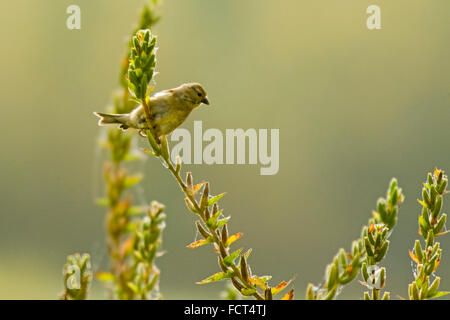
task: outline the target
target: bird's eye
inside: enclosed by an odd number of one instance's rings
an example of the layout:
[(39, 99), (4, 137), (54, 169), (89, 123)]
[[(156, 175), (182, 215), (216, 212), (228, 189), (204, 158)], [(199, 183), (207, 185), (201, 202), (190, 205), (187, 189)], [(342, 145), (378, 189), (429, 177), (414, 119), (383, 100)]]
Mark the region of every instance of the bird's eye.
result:
[(200, 93), (198, 93), (198, 96), (201, 97), (203, 95)]

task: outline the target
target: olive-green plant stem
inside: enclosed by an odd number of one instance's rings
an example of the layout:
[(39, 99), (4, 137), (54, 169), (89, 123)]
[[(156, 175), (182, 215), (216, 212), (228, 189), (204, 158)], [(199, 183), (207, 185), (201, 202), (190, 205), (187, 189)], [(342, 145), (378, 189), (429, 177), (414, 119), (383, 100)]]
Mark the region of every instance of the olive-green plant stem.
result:
[[(161, 157), (176, 180), (187, 198), (188, 203), (192, 205), (194, 210), (200, 217), (203, 222), (208, 228), (207, 233), (203, 236), (207, 235), (206, 239), (212, 239), (220, 253), (219, 260), (219, 264), (225, 274), (229, 273), (231, 268), (232, 271), (231, 280), (236, 289), (242, 293), (243, 288), (252, 291), (255, 289), (248, 279), (249, 275), (245, 278), (240, 270), (233, 260), (228, 269), (228, 267), (224, 265), (223, 260), (230, 256), (229, 248), (226, 243), (228, 236), (225, 240), (219, 233), (217, 226), (212, 225), (208, 226), (208, 222), (208, 221), (211, 216), (206, 213), (208, 207), (204, 206), (202, 208), (193, 195), (193, 187), (188, 188), (188, 186), (182, 179), (180, 175), (180, 171), (175, 168), (167, 154), (164, 155), (159, 151)], [(209, 197), (209, 183), (206, 181), (202, 197), (203, 201), (208, 201)], [(255, 291), (251, 295), (259, 300), (264, 300), (265, 298), (262, 294)], [(214, 215), (219, 211), (217, 206), (212, 210), (212, 214)], [(227, 230), (227, 226), (224, 224), (222, 234)], [(188, 173), (188, 178), (193, 176), (189, 173)], [(165, 139), (163, 136), (163, 143), (166, 143)], [(167, 149), (167, 145), (162, 148)], [(250, 270), (250, 265), (246, 267)], [(152, 134), (149, 131), (148, 134)]]
[[(199, 284), (208, 283), (228, 278), (239, 292), (246, 296), (252, 296), (259, 300), (271, 300), (275, 294), (279, 292), (290, 283), (284, 281), (274, 288), (270, 288), (266, 282), (270, 278), (253, 275), (247, 261), (250, 251), (241, 256), (242, 249), (230, 253), (229, 249), (232, 242), (241, 237), (241, 233), (229, 236), (227, 224), (230, 217), (219, 219), (223, 210), (219, 210), (217, 201), (224, 195), (210, 196), (210, 187), (208, 182), (194, 185), (191, 172), (187, 174), (186, 182), (184, 182), (180, 174), (181, 168), (181, 162), (178, 157), (176, 165), (171, 162), (168, 144), (165, 136), (155, 137), (152, 130), (148, 129), (144, 131), (152, 150), (146, 150), (149, 154), (162, 159), (166, 167), (178, 183), (185, 196), (187, 207), (201, 219), (196, 222), (198, 231), (204, 239), (195, 242), (187, 247), (194, 248), (209, 243), (213, 243), (218, 255), (219, 266), (222, 271), (200, 282)], [(148, 127), (152, 129), (151, 120), (151, 107), (146, 100), (151, 90), (149, 84), (153, 77), (156, 59), (155, 54), (156, 37), (152, 35), (151, 30), (139, 30), (133, 40), (134, 46), (131, 51), (130, 62), (128, 73), (129, 79), (129, 87), (135, 98), (142, 104), (145, 111)], [(203, 192), (201, 198), (198, 202), (196, 196), (203, 186)], [(284, 297), (291, 300), (293, 296), (293, 289)], [(258, 287), (264, 291), (258, 292)], [(235, 260), (239, 261), (238, 265)]]
[(76, 254), (67, 256), (67, 261), (63, 268), (64, 292), (60, 296), (60, 300), (86, 300), (88, 294), (88, 290), (92, 279), (92, 274), (90, 262), (90, 258), (89, 254), (85, 254), (81, 255), (77, 253)]
[[(380, 299), (380, 288), (384, 287), (386, 270), (383, 268), (378, 270), (376, 266), (383, 258), (387, 251), (389, 243), (387, 239), (392, 231), (397, 221), (399, 206), (405, 200), (401, 190), (398, 186), (397, 180), (395, 178), (391, 180), (387, 193), (386, 198), (380, 198), (377, 202), (377, 210), (372, 212), (374, 216), (369, 221), (367, 226), (362, 227), (361, 237), (357, 240), (353, 241), (351, 252), (346, 252), (342, 247), (334, 258), (332, 263), (327, 266), (325, 274), (325, 282), (323, 286), (316, 286), (309, 284), (306, 291), (306, 299), (311, 300), (327, 300), (334, 299), (342, 287), (354, 280), (357, 276), (362, 266), (364, 266), (362, 274), (365, 281), (364, 285), (368, 285), (371, 289), (372, 293), (372, 299)], [(372, 274), (367, 273), (367, 266), (371, 266), (370, 270), (375, 272)], [(388, 292), (381, 297), (386, 300), (389, 296)], [(364, 298), (370, 297), (369, 293), (365, 293)]]
[(443, 196), (449, 192), (446, 190), (448, 183), (448, 179), (443, 170), (434, 169), (433, 173), (428, 173), (426, 181), (422, 190), (422, 200), (418, 200), (422, 206), (422, 210), (419, 216), (419, 235), (421, 235), (424, 241), (424, 249), (419, 238), (415, 242), (413, 250), (409, 252), (411, 258), (415, 266), (414, 273), (414, 281), (408, 286), (408, 295), (411, 300), (422, 300), (440, 297), (449, 294), (450, 292), (446, 291), (439, 291), (440, 277), (435, 277), (431, 283), (432, 275), (436, 272), (441, 260), (442, 250), (439, 242), (434, 241), (438, 237), (449, 233), (444, 231), (447, 215), (441, 212), (443, 204)]
[[(111, 273), (114, 274), (114, 279), (116, 286), (116, 294), (119, 299), (133, 299), (135, 294), (128, 285), (134, 272), (134, 267), (127, 262), (127, 258), (123, 253), (123, 239), (128, 232), (127, 227), (130, 222), (130, 216), (137, 207), (132, 207), (132, 200), (130, 196), (125, 196), (124, 192), (133, 185), (139, 182), (143, 176), (139, 175), (130, 175), (124, 166), (124, 162), (138, 159), (130, 151), (131, 149), (132, 135), (115, 128), (108, 128), (107, 140), (103, 145), (109, 150), (110, 156), (110, 162), (105, 163), (104, 168), (104, 173), (107, 191), (107, 199), (102, 202), (108, 206), (109, 210), (106, 219), (107, 239), (111, 268)], [(121, 89), (115, 93), (113, 113), (127, 113), (136, 107), (137, 103), (131, 100), (127, 85), (128, 59), (132, 45), (130, 40), (122, 65), (120, 73), (120, 81)], [(152, 27), (160, 18), (155, 14), (157, 3), (155, 0), (151, 0), (144, 7), (141, 13), (140, 20), (135, 30)]]

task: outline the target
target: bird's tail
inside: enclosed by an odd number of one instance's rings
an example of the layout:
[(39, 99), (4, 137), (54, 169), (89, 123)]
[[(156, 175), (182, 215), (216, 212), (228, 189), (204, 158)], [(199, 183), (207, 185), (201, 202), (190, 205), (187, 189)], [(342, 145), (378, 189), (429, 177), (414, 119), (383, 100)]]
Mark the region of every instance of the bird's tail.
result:
[(110, 114), (98, 112), (94, 112), (94, 114), (100, 118), (99, 122), (98, 123), (99, 126), (103, 126), (111, 124), (123, 124), (121, 125), (125, 128), (124, 129), (128, 128), (128, 122), (129, 114)]

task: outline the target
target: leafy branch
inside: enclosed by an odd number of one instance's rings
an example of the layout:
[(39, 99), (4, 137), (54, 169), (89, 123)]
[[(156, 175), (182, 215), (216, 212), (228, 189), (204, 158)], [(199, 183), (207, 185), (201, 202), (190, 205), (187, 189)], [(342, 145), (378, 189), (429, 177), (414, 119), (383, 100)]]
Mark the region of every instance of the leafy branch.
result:
[[(383, 259), (388, 249), (389, 243), (388, 238), (396, 224), (398, 217), (398, 212), (400, 204), (405, 200), (401, 190), (398, 186), (397, 180), (394, 177), (391, 181), (385, 198), (378, 199), (377, 204), (377, 210), (372, 212), (373, 216), (369, 221), (367, 225), (362, 228), (361, 237), (353, 242), (351, 251), (347, 252), (341, 248), (334, 258), (332, 263), (327, 266), (325, 274), (325, 282), (323, 286), (316, 286), (309, 284), (306, 291), (306, 298), (309, 300), (329, 300), (335, 298), (341, 288), (355, 279), (362, 267), (362, 275), (365, 281), (363, 284), (372, 289), (372, 299), (379, 299), (380, 295), (380, 289), (384, 287), (386, 273), (385, 268), (377, 269), (377, 264)], [(385, 299), (389, 298), (389, 293), (385, 293), (383, 297)], [(365, 293), (364, 298), (370, 298), (369, 294)]]
[(162, 241), (161, 234), (165, 226), (165, 220), (166, 216), (163, 212), (164, 206), (154, 200), (147, 211), (147, 216), (139, 222), (135, 232), (132, 244), (132, 248), (134, 264), (133, 267), (134, 272), (132, 278), (128, 285), (139, 299), (146, 300), (152, 298), (160, 298), (158, 287), (160, 271), (155, 264), (155, 259), (163, 254), (160, 250)]
[[(140, 223), (133, 220), (131, 216), (147, 212), (146, 208), (133, 205), (131, 196), (127, 195), (127, 191), (142, 180), (143, 176), (139, 174), (130, 174), (124, 164), (129, 161), (139, 160), (140, 158), (132, 148), (133, 135), (116, 128), (108, 128), (106, 141), (101, 141), (101, 145), (108, 150), (110, 160), (104, 164), (104, 176), (106, 187), (106, 195), (105, 199), (99, 199), (98, 204), (107, 206), (109, 210), (106, 219), (107, 239), (111, 268), (110, 272), (102, 272), (96, 276), (109, 285), (114, 284), (114, 296), (120, 299), (133, 299), (142, 295), (140, 291), (137, 293), (134, 287), (130, 287), (130, 283), (134, 283), (138, 265), (130, 257), (130, 252), (126, 250), (137, 232), (132, 228)], [(128, 89), (128, 78), (129, 58), (133, 45), (131, 39), (127, 48), (127, 52), (123, 60), (119, 80), (121, 88), (114, 93), (114, 102), (113, 113), (128, 113), (136, 107), (137, 102), (130, 99), (130, 93)], [(137, 28), (135, 30), (152, 27), (160, 18), (156, 13), (157, 0), (150, 0), (142, 10)]]
[(418, 238), (415, 242), (413, 251), (408, 252), (415, 266), (414, 275), (415, 280), (408, 286), (408, 292), (410, 300), (421, 300), (439, 297), (449, 294), (450, 292), (446, 291), (439, 291), (440, 277), (435, 277), (431, 283), (432, 278), (440, 263), (442, 251), (440, 247), (440, 243), (434, 240), (438, 237), (446, 234), (449, 232), (444, 230), (447, 217), (445, 213), (441, 214), (443, 202), (443, 197), (447, 192), (448, 179), (443, 170), (435, 169), (433, 173), (428, 173), (427, 179), (422, 190), (422, 200), (418, 200), (422, 207), (421, 215), (419, 215), (419, 235), (422, 236), (426, 246), (423, 248)]
[[(210, 185), (208, 181), (194, 184), (192, 174), (188, 172), (184, 181), (181, 175), (181, 162), (178, 157), (176, 163), (172, 162), (169, 155), (169, 147), (165, 136), (156, 137), (151, 129), (144, 129), (145, 135), (152, 149), (145, 151), (151, 155), (160, 158), (177, 182), (185, 196), (187, 207), (200, 219), (196, 221), (197, 229), (204, 238), (187, 246), (193, 248), (212, 243), (218, 255), (218, 263), (221, 271), (198, 283), (201, 284), (209, 283), (229, 278), (235, 288), (244, 296), (251, 296), (260, 300), (270, 300), (278, 293), (289, 285), (291, 281), (284, 281), (274, 288), (269, 287), (268, 282), (270, 276), (259, 277), (253, 274), (247, 260), (252, 249), (243, 254), (241, 249), (231, 251), (230, 245), (241, 237), (243, 233), (229, 234), (227, 223), (231, 217), (223, 217), (222, 212), (219, 208), (218, 201), (223, 197), (224, 193), (215, 196), (210, 194)], [(149, 30), (139, 30), (133, 40), (133, 46), (130, 57), (130, 64), (128, 72), (129, 88), (135, 99), (141, 103), (145, 112), (148, 127), (152, 129), (151, 116), (152, 108), (148, 104), (147, 98), (151, 90), (149, 85), (153, 77), (156, 60), (155, 50), (156, 38)], [(293, 289), (283, 297), (288, 300), (293, 298)]]
[(90, 258), (89, 254), (85, 254), (81, 255), (77, 253), (77, 254), (67, 256), (67, 261), (63, 268), (64, 290), (60, 297), (61, 300), (86, 300), (88, 292), (89, 287), (92, 279), (92, 274), (90, 262)]

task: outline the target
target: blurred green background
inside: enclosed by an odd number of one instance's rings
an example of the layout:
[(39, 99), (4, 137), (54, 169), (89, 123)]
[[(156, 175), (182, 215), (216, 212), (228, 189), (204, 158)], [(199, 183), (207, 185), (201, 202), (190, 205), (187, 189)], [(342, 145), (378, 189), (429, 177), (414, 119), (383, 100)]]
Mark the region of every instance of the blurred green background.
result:
[[(418, 197), (427, 172), (436, 166), (450, 171), (449, 125), (450, 117), (450, 30), (448, 26), (450, 2), (446, 0), (423, 1), (415, 0), (380, 1), (382, 30), (369, 31), (366, 26), (366, 8), (375, 1), (357, 0), (288, 1), (236, 0), (165, 0), (161, 12), (163, 18), (153, 31), (159, 36), (157, 90), (174, 87), (184, 82), (202, 82), (214, 108), (201, 108), (193, 113), (183, 127), (192, 129), (193, 120), (203, 120), (203, 128), (280, 128), (280, 170), (276, 176), (261, 176), (257, 165), (191, 165), (183, 168), (193, 171), (195, 180), (211, 180), (213, 193), (229, 192), (221, 202), (226, 214), (232, 214), (231, 231), (245, 233), (239, 245), (255, 249), (249, 261), (256, 274), (273, 274), (274, 282), (295, 276), (296, 298), (303, 298), (307, 282), (321, 283), (326, 265), (341, 246), (348, 248), (368, 219), (378, 197), (383, 196), (391, 177), (396, 176), (406, 196), (384, 265), (388, 271), (387, 288), (393, 295), (407, 297), (407, 284), (413, 279), (408, 254), (417, 235)], [(0, 87), (2, 124), (0, 168), (0, 298), (54, 299), (63, 288), (61, 271), (66, 255), (76, 252), (90, 252), (95, 270), (106, 270), (108, 262), (104, 240), (104, 208), (95, 206), (95, 198), (102, 195), (100, 153), (97, 142), (101, 131), (92, 112), (105, 110), (115, 89), (127, 39), (145, 0), (75, 0), (8, 0), (0, 3), (0, 33), (2, 41), (0, 56)], [(180, 189), (155, 158), (135, 168), (144, 172), (146, 178), (137, 194), (137, 201), (146, 202), (156, 199), (166, 205), (168, 226), (164, 234), (164, 248), (168, 253), (157, 262), (162, 271), (161, 290), (165, 298), (217, 298), (225, 283), (199, 287), (194, 283), (217, 271), (216, 257), (210, 247), (191, 251), (184, 247), (195, 239), (194, 216), (186, 210)], [(442, 237), (443, 257), (438, 273), (442, 277), (441, 288), (450, 289), (450, 238)], [(71, 3), (81, 6), (82, 30), (66, 29), (66, 9)], [(339, 298), (362, 298), (363, 287), (357, 281), (343, 291)], [(94, 283), (91, 297), (105, 298), (100, 284)], [(448, 211), (450, 198), (445, 198), (444, 211)]]

